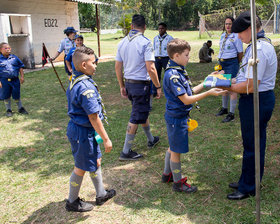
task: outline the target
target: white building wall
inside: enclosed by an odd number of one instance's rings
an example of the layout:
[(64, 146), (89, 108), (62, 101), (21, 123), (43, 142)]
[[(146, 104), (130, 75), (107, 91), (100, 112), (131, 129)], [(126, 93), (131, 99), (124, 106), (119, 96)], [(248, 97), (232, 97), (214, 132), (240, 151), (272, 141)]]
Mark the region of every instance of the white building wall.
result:
[[(35, 64), (40, 64), (42, 55), (42, 43), (45, 43), (46, 46), (50, 55), (53, 56), (57, 50), (59, 46), (60, 41), (65, 37), (63, 30), (68, 26), (73, 26), (77, 30), (79, 30), (78, 5), (76, 2), (70, 2), (63, 0), (0, 0), (0, 13), (31, 14), (32, 38), (32, 44), (34, 54)], [(0, 34), (0, 42), (4, 41), (3, 34)], [(63, 59), (63, 55), (57, 59)], [(0, 26), (0, 33), (2, 33), (1, 30), (1, 23)]]

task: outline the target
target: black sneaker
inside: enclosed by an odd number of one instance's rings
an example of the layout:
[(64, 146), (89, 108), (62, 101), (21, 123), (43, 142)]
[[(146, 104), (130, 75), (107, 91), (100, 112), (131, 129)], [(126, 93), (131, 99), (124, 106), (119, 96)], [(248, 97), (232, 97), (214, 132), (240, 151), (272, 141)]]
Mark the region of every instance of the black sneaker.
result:
[(78, 197), (75, 201), (71, 203), (67, 200), (66, 202), (66, 206), (65, 207), (67, 211), (81, 212), (85, 212), (90, 211), (92, 210), (94, 206), (92, 204), (85, 202), (85, 200)]
[(239, 185), (239, 183), (237, 182), (233, 182), (229, 184), (229, 187), (234, 189), (238, 189)]
[(171, 171), (168, 175), (164, 174), (162, 174), (162, 183), (166, 183), (173, 182), (173, 176)]
[(196, 192), (197, 191), (197, 187), (196, 186), (192, 186), (188, 184), (187, 183), (187, 178), (183, 178), (177, 182), (174, 182), (173, 185), (173, 191), (179, 192), (192, 193)]
[(96, 205), (103, 205), (106, 201), (110, 199), (116, 195), (116, 191), (113, 189), (109, 190), (106, 190), (107, 194), (103, 197), (97, 197), (96, 200)]
[(148, 148), (152, 148), (158, 144), (159, 142), (159, 137), (158, 136), (154, 136), (154, 141), (152, 142), (148, 141)]
[(29, 113), (24, 109), (26, 108), (22, 107), (17, 111), (21, 114), (23, 114), (27, 115)]
[(132, 160), (136, 160), (142, 158), (143, 156), (142, 154), (138, 154), (138, 153), (131, 150), (130, 150), (128, 154), (124, 154), (122, 151), (119, 158), (120, 161)]
[(224, 120), (222, 120), (222, 124), (223, 123), (229, 122), (234, 120), (234, 114), (230, 112), (229, 112), (227, 116), (226, 116)]
[(221, 116), (225, 114), (228, 114), (228, 109), (227, 108), (223, 108), (223, 106), (220, 110), (215, 116)]
[(8, 117), (12, 117), (13, 115), (12, 110), (8, 109), (6, 112), (6, 116)]

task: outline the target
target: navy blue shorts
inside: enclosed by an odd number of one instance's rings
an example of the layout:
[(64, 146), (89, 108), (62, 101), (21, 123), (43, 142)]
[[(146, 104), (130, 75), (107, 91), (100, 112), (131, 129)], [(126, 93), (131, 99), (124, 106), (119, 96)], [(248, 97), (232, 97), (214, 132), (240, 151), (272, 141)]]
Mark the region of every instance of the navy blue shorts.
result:
[(237, 58), (233, 58), (235, 59), (227, 60), (222, 62), (222, 61), (220, 62), (222, 66), (223, 71), (224, 69), (225, 74), (232, 74), (232, 78), (235, 78), (236, 77), (239, 70), (239, 65), (238, 60)]
[(97, 159), (101, 158), (102, 154), (100, 148), (95, 139), (95, 130), (92, 128), (88, 128), (80, 126), (75, 124), (71, 121), (69, 121), (67, 129), (67, 136), (71, 144), (72, 152), (74, 158), (75, 164), (76, 167), (85, 171), (95, 172), (97, 169)]
[(171, 117), (166, 114), (165, 113), (165, 118), (167, 129), (167, 133), (169, 142), (170, 150), (177, 153), (186, 153), (189, 151), (188, 142), (188, 129), (187, 120), (188, 120), (187, 116), (183, 118), (177, 118)]
[(125, 82), (126, 91), (128, 95), (128, 99), (131, 101), (132, 105), (132, 110), (129, 122), (133, 124), (145, 124), (148, 118), (150, 109), (150, 83), (145, 84), (139, 83), (131, 83)]
[(70, 76), (73, 74), (68, 70), (68, 68), (66, 64), (66, 54), (64, 57), (64, 65), (65, 71), (69, 77)]
[(20, 81), (18, 77), (16, 78), (9, 79), (7, 78), (1, 78), (2, 87), (0, 91), (0, 99), (2, 100), (9, 99), (12, 95), (12, 98), (16, 100), (20, 99)]

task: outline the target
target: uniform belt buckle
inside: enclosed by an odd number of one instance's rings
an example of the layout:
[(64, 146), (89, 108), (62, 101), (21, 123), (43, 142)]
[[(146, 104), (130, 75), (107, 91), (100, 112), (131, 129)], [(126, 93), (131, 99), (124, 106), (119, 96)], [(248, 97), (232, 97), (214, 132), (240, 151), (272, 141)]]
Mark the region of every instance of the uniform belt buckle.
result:
[(8, 79), (9, 83), (11, 80), (9, 77)]
[(220, 59), (221, 62), (225, 61), (223, 60), (225, 59)]
[(157, 57), (157, 58), (161, 60), (161, 57)]

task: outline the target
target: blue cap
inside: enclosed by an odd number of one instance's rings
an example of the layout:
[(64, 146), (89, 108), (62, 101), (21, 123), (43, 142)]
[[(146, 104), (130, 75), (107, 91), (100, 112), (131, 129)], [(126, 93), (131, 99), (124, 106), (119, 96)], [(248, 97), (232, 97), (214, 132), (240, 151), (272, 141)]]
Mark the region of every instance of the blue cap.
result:
[(74, 40), (78, 38), (84, 39), (82, 35), (78, 35), (76, 34), (74, 38)]
[(72, 33), (77, 33), (78, 31), (73, 28), (75, 27), (68, 27), (64, 30), (64, 34), (66, 34), (69, 33), (67, 34)]

